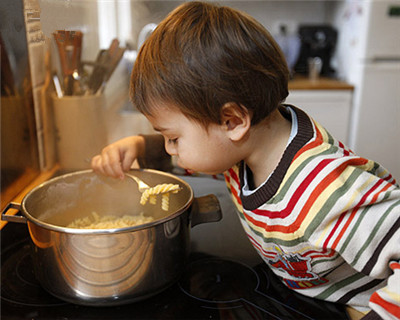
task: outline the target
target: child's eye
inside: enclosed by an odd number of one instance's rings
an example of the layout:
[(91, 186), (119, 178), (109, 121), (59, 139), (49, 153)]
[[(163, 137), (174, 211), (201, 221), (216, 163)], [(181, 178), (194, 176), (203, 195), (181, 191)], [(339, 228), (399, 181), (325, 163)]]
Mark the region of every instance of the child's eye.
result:
[(176, 144), (178, 140), (178, 138), (174, 138), (176, 139), (168, 139), (168, 143), (171, 144)]

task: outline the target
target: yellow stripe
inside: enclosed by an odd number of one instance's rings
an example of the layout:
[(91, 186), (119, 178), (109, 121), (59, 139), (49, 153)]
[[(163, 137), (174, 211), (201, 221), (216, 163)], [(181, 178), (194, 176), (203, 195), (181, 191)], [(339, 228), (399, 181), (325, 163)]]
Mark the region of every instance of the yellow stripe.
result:
[[(385, 287), (380, 290), (386, 294), (384, 295), (386, 295), (393, 301), (400, 301), (400, 294), (397, 293), (389, 290), (388, 287)], [(386, 298), (385, 300), (387, 300)]]
[(320, 131), (323, 138), (323, 141), (328, 141), (329, 139), (329, 137), (324, 127), (323, 127), (316, 121), (314, 121), (314, 123), (318, 129)]
[(310, 286), (303, 282), (297, 282), (297, 283), (300, 287), (305, 288), (309, 287)]
[[(347, 211), (354, 206), (354, 202), (357, 197), (361, 195), (359, 194), (364, 194), (363, 190), (369, 188), (371, 183), (374, 179), (372, 175), (368, 180), (363, 183), (360, 187), (355, 190), (347, 203), (344, 207), (342, 211), (342, 212), (346, 212)], [(336, 218), (335, 220), (331, 220), (331, 222), (326, 226), (321, 234), (321, 235), (316, 242), (317, 246), (321, 245), (322, 241), (324, 241), (328, 232), (333, 228), (337, 221)], [(346, 180), (350, 174), (354, 171), (354, 169), (352, 170), (345, 170), (350, 172), (345, 175)]]
[[(309, 212), (303, 221), (301, 227), (294, 233), (283, 233), (278, 231), (276, 232), (266, 232), (263, 228), (255, 226), (249, 222), (248, 222), (251, 226), (254, 229), (261, 233), (266, 237), (278, 237), (286, 241), (294, 239), (303, 236), (307, 226), (308, 226), (325, 204), (327, 200), (334, 190), (336, 190), (342, 184), (343, 180), (337, 179), (331, 183), (329, 187), (322, 192), (318, 197), (312, 206)], [(344, 176), (346, 180), (353, 170), (345, 170)]]
[[(323, 191), (318, 197), (310, 209), (310, 212), (303, 221), (301, 227), (294, 233), (270, 232), (266, 232), (264, 228), (255, 226), (248, 219), (247, 222), (252, 229), (266, 237), (275, 237), (287, 241), (303, 236), (306, 228), (325, 204), (330, 195), (339, 187), (342, 185), (343, 181), (346, 181), (355, 168), (353, 167), (347, 167), (340, 177), (330, 184), (328, 188)], [(328, 143), (321, 143), (320, 145), (307, 151), (300, 155), (290, 167), (277, 193), (279, 193), (281, 189), (292, 175), (296, 168), (300, 165), (307, 159), (312, 156), (323, 152), (329, 149), (332, 145)], [(320, 244), (336, 221), (332, 221), (328, 226), (326, 226), (317, 243)], [(355, 198), (357, 197), (357, 193), (354, 193), (346, 204), (342, 212), (344, 212), (351, 208)], [(328, 136), (324, 128), (322, 128), (316, 121), (315, 124), (321, 132), (323, 139), (328, 139)], [(368, 161), (365, 165), (359, 167), (368, 170), (372, 168), (374, 164), (372, 161)], [(369, 184), (373, 177), (362, 185), (364, 187)], [(233, 197), (236, 206), (240, 209), (242, 207), (235, 201), (237, 200)]]
[[(283, 233), (279, 231), (273, 232), (266, 232), (264, 228), (255, 226), (249, 221), (247, 221), (251, 228), (262, 234), (265, 237), (278, 237), (283, 240), (287, 241), (295, 239), (303, 236), (305, 231), (307, 227), (312, 221), (315, 217), (318, 212), (322, 209), (330, 195), (342, 185), (344, 181), (346, 181), (355, 169), (354, 167), (347, 167), (347, 169), (342, 173), (341, 178), (334, 181), (320, 194), (310, 209), (309, 212), (303, 221), (301, 227), (294, 233)], [(363, 190), (369, 188), (370, 184), (374, 181), (375, 177), (370, 175), (370, 178), (366, 181), (363, 184), (358, 190), (354, 192), (341, 211), (341, 212), (345, 212), (352, 207), (357, 196), (359, 196), (360, 192), (363, 193)], [(317, 241), (316, 244), (320, 245), (325, 238), (327, 233), (329, 232), (336, 222), (336, 220), (332, 220), (324, 229)]]

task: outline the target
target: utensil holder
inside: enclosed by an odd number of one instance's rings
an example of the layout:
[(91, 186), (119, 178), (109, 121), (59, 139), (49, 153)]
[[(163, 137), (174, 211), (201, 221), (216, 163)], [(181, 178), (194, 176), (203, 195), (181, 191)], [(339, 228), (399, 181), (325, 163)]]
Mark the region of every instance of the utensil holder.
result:
[(65, 96), (61, 98), (52, 96), (54, 112), (57, 141), (57, 147), (58, 159), (61, 169), (70, 170), (77, 170), (90, 168), (90, 161), (93, 156), (100, 153), (102, 149), (107, 145), (107, 131), (104, 116), (104, 95), (92, 95), (88, 96)]

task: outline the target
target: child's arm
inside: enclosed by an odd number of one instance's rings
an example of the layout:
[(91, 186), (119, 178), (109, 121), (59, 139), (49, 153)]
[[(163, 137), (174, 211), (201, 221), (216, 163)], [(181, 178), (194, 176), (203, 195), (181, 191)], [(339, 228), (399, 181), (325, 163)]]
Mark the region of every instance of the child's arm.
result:
[(358, 271), (371, 277), (370, 283), (365, 285), (371, 288), (379, 285), (380, 280), (388, 279), (385, 286), (373, 292), (369, 301), (369, 305), (373, 311), (366, 319), (372, 319), (374, 312), (384, 319), (400, 319), (400, 252), (399, 248), (400, 240), (400, 192), (399, 188), (381, 180), (381, 188), (377, 188), (376, 193), (368, 198), (373, 204), (358, 208), (359, 214), (348, 227), (347, 236), (350, 238), (347, 244), (343, 240), (343, 245), (336, 248), (340, 251), (343, 258), (354, 268)]
[(121, 139), (105, 147), (99, 155), (94, 156), (91, 162), (91, 166), (95, 172), (109, 176), (124, 179), (124, 173), (130, 169), (134, 161), (137, 159), (141, 167), (163, 170), (169, 170), (171, 167), (171, 159), (164, 149), (164, 138), (160, 135), (145, 135), (141, 136), (133, 136)]

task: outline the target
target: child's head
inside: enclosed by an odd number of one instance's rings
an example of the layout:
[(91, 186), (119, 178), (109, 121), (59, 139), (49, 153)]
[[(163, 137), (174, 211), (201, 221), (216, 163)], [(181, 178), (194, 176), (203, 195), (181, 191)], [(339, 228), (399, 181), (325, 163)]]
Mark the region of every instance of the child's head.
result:
[(283, 54), (271, 36), (257, 21), (245, 14), (227, 7), (221, 7), (210, 3), (194, 2), (187, 2), (177, 8), (162, 21), (141, 48), (131, 75), (131, 98), (134, 105), (145, 114), (151, 115), (158, 104), (172, 105), (180, 109), (184, 115), (197, 121), (206, 126), (211, 123), (221, 124), (221, 109), (224, 104), (232, 102), (247, 109), (252, 116), (252, 126), (265, 118), (283, 102), (288, 94), (287, 84), (289, 73)]

